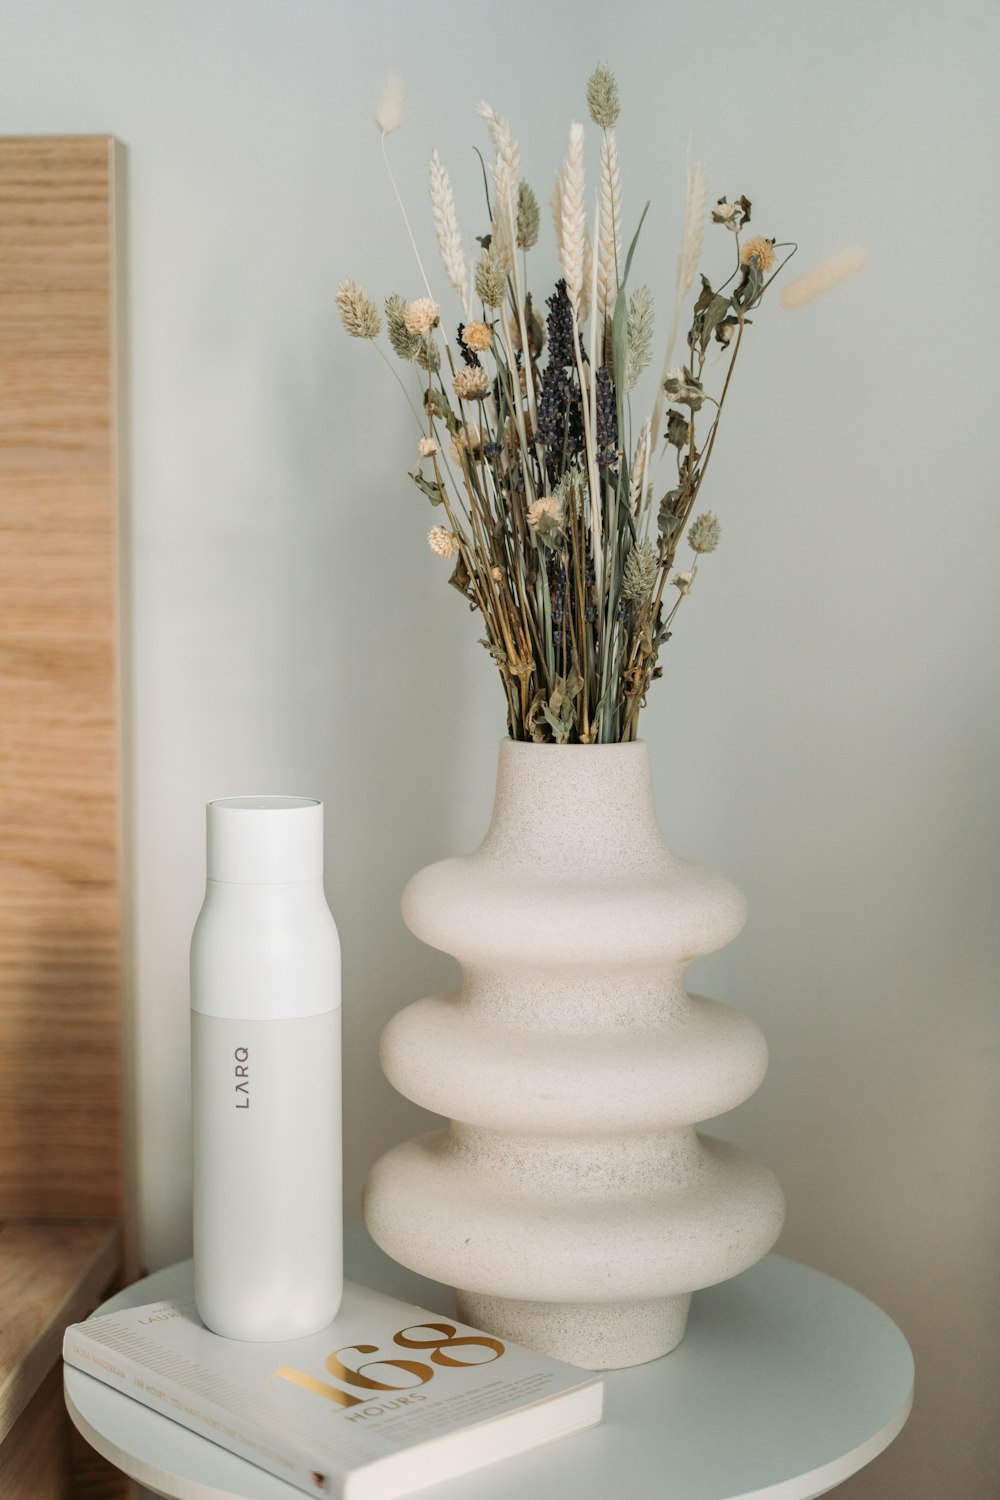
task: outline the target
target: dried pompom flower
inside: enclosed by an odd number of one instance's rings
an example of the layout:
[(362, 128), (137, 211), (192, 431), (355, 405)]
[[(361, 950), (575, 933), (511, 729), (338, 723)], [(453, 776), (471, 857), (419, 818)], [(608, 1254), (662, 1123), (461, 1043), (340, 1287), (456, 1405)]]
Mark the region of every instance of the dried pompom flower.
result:
[(387, 135), (397, 130), (403, 121), (405, 91), (404, 80), (399, 72), (392, 72), (386, 77), (376, 105), (375, 120), (377, 127), (382, 135)]
[(440, 450), (438, 442), (432, 437), (423, 437), (419, 440), (418, 447), (419, 454), (421, 458), (427, 458), (436, 455)]
[(713, 512), (702, 512), (692, 523), (688, 532), (688, 542), (694, 551), (700, 553), (708, 553), (717, 549), (721, 536), (721, 525)]
[(539, 498), (526, 508), (526, 518), (529, 525), (533, 528), (538, 528), (547, 520), (557, 525), (561, 524), (562, 516), (562, 506), (558, 498), (553, 496)]
[(452, 532), (441, 526), (435, 526), (428, 534), (428, 545), (432, 553), (436, 556), (446, 560), (454, 556), (459, 551), (459, 543), (457, 538)]
[(415, 336), (427, 333), (438, 324), (440, 313), (439, 305), (429, 297), (416, 299), (405, 306), (404, 321), (407, 331)]
[(489, 325), (482, 321), (475, 321), (466, 326), (463, 332), (463, 340), (469, 349), (476, 353), (482, 353), (489, 349), (492, 341), (492, 331)]
[(620, 110), (620, 101), (616, 81), (614, 74), (606, 64), (602, 63), (595, 68), (588, 81), (587, 88), (587, 101), (590, 114), (594, 123), (603, 128), (612, 128), (616, 123)]
[(773, 266), (775, 262), (774, 240), (759, 236), (754, 236), (745, 242), (741, 254), (741, 262), (746, 266), (753, 257), (757, 258), (760, 271), (766, 274)]
[(695, 577), (696, 569), (677, 572), (674, 576), (671, 581), (674, 586), (678, 588), (679, 592), (683, 595), (689, 594)]
[(536, 196), (528, 183), (522, 180), (518, 184), (516, 219), (516, 238), (518, 248), (525, 251), (530, 250), (537, 243), (540, 226), (540, 212)]
[(621, 596), (623, 600), (640, 605), (646, 602), (652, 591), (658, 569), (656, 550), (649, 540), (643, 540), (631, 549), (624, 564)]
[(482, 434), (478, 426), (474, 423), (461, 424), (456, 430), (452, 444), (452, 455), (456, 462), (461, 462), (467, 456), (477, 461), (482, 456), (483, 442)]
[(466, 367), (458, 371), (454, 378), (453, 385), (456, 397), (460, 400), (471, 400), (478, 401), (485, 400), (490, 390), (490, 380), (486, 371), (481, 367)]
[(501, 307), (506, 294), (507, 284), (506, 266), (502, 258), (490, 249), (484, 249), (478, 260), (475, 269), (475, 291), (484, 304), (492, 308)]
[(346, 278), (338, 287), (336, 294), (336, 303), (346, 332), (353, 337), (368, 339), (375, 339), (381, 331), (381, 317), (375, 304), (361, 288), (358, 284)]
[(857, 246), (845, 250), (821, 262), (800, 277), (794, 279), (785, 286), (780, 297), (781, 304), (787, 309), (797, 309), (807, 304), (833, 287), (851, 278), (861, 270), (868, 258), (867, 252)]

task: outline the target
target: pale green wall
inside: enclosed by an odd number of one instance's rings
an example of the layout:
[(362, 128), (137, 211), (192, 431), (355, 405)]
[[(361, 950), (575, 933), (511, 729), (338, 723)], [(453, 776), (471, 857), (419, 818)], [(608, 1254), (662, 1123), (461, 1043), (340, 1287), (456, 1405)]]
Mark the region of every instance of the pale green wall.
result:
[[(348, 1181), (353, 1200), (372, 1157), (421, 1122), (379, 1076), (374, 1043), (389, 1013), (451, 972), (402, 928), (397, 897), (418, 865), (474, 842), (486, 819), (501, 700), (470, 620), (422, 543), (431, 518), (406, 477), (413, 439), (398, 391), (372, 353), (342, 337), (332, 293), (346, 273), (378, 293), (420, 291), (370, 125), (374, 83), (388, 66), (406, 72), (411, 116), (391, 148), (431, 259), (424, 165), (434, 144), (449, 160), (468, 232), (479, 232), (474, 103), (483, 95), (511, 119), (543, 202), (591, 65), (604, 57), (618, 70), (626, 215), (654, 200), (635, 270), (669, 301), (688, 131), (708, 164), (713, 195), (748, 192), (760, 230), (801, 241), (801, 265), (853, 241), (872, 252), (863, 280), (800, 315), (766, 314), (752, 333), (706, 492), (725, 534), (683, 613), (643, 729), (654, 748), (662, 822), (675, 847), (734, 873), (750, 894), (751, 924), (734, 949), (702, 965), (701, 985), (755, 1015), (772, 1043), (772, 1072), (758, 1096), (721, 1127), (773, 1163), (789, 1194), (784, 1250), (849, 1281), (886, 1307), (912, 1339), (918, 1362), (917, 1412), (891, 1452), (840, 1491), (854, 1500), (993, 1500), (987, 1429), (995, 1419), (998, 1334), (996, 1288), (996, 562), (998, 547), (994, 293), (998, 238), (994, 80), (1000, 15), (995, 4), (842, 3), (394, 4), (4, 0), (0, 33), (0, 130), (9, 133), (114, 132), (129, 146), (131, 183), (134, 673), (134, 816), (145, 1240), (151, 1267), (188, 1252), (186, 942), (200, 900), (202, 805), (208, 796), (265, 789), (316, 792), (328, 801), (330, 896), (344, 932)], [(542, 294), (555, 266), (550, 247), (536, 256)]]

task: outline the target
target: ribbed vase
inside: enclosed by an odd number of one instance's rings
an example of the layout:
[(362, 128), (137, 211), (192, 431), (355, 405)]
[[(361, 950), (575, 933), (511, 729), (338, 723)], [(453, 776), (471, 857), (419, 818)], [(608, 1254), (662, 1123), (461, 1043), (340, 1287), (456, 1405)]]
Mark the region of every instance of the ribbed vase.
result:
[(745, 924), (745, 897), (728, 877), (674, 855), (658, 830), (646, 744), (556, 747), (507, 741), (501, 745), (493, 818), (477, 852), (431, 865), (412, 878), (402, 898), (405, 921), (418, 938), (459, 958), (464, 980), (456, 993), (419, 1000), (396, 1015), (383, 1032), (380, 1053), (385, 1075), (403, 1095), (449, 1118), (449, 1126), (394, 1147), (375, 1164), (365, 1190), (365, 1219), (375, 1241), (400, 1263), (456, 1288), (458, 1313), (467, 1322), (590, 1369), (638, 1364), (670, 1351), (683, 1336), (692, 1291), (732, 1277), (764, 1256), (780, 1232), (785, 1206), (774, 1174), (732, 1144), (696, 1133), (695, 1124), (731, 1109), (755, 1092), (767, 1069), (767, 1043), (754, 1023), (726, 1005), (685, 992), (685, 966), (733, 939)]

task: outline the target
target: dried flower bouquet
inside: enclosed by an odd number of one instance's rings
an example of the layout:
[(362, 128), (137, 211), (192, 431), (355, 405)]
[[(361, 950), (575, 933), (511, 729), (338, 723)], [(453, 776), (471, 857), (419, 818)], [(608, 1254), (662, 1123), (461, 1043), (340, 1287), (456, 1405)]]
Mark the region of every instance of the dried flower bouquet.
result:
[[(601, 132), (599, 182), (590, 234), (584, 186), (584, 130), (574, 123), (551, 202), (562, 275), (541, 314), (528, 288), (527, 256), (538, 240), (541, 216), (535, 194), (520, 174), (519, 148), (508, 124), (485, 103), (479, 106), (493, 145), (492, 173), (484, 175), (489, 223), (470, 277), (450, 181), (436, 150), (430, 161), (430, 190), (438, 247), (462, 320), (444, 318), (416, 252), (426, 295), (409, 300), (395, 293), (383, 304), (389, 344), (418, 379), (411, 406), (421, 431), (411, 479), (443, 516), (427, 538), (434, 554), (455, 564), (449, 580), (486, 624), (484, 644), (499, 670), (506, 698), (509, 734), (519, 740), (585, 743), (631, 741), (677, 611), (692, 589), (701, 559), (719, 545), (720, 523), (710, 510), (694, 514), (749, 319), (795, 248), (747, 231), (752, 206), (746, 197), (708, 205), (703, 164), (690, 165), (671, 325), (651, 411), (633, 428), (632, 393), (653, 355), (654, 301), (648, 286), (627, 287), (645, 209), (630, 241), (625, 238), (616, 125), (620, 104), (614, 75), (602, 64), (587, 82), (588, 113)], [(702, 274), (681, 362), (671, 363), (682, 311), (696, 274), (708, 219), (733, 234), (734, 263), (729, 279), (716, 288)], [(354, 281), (338, 288), (337, 304), (347, 333), (375, 343), (383, 330), (379, 308)], [(798, 306), (858, 268), (858, 252), (849, 252), (786, 287), (787, 306)], [(387, 169), (401, 204), (384, 143), (402, 119), (400, 83), (388, 84), (376, 113)], [(659, 469), (666, 456), (670, 477), (658, 494)], [(707, 375), (717, 371), (718, 396), (709, 393)], [(678, 567), (682, 543), (692, 556)]]

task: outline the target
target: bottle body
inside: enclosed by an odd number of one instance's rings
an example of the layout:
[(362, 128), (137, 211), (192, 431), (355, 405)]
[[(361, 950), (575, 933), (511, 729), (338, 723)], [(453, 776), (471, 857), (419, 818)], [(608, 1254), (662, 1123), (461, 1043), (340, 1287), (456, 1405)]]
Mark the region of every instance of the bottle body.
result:
[(192, 1012), (192, 1099), (193, 1105), (195, 1298), (203, 1322), (226, 1338), (260, 1341), (305, 1337), (326, 1326), (336, 1314), (342, 1293), (340, 1152), (340, 1010), (336, 1009), (304, 1018), (244, 1021)]
[[(320, 820), (319, 878), (314, 854), (303, 863), (277, 861), (281, 883), (258, 883), (269, 870), (270, 850), (248, 870), (257, 880), (233, 880), (243, 869), (216, 851), (215, 866), (229, 878), (213, 880), (213, 809), (227, 839), (232, 825), (239, 859), (244, 858), (249, 816), (271, 821), (264, 840), (275, 841), (275, 821), (303, 808), (323, 810), (320, 803), (276, 798), (240, 799), (209, 805), (209, 881), (191, 947), (191, 1030), (195, 1293), (198, 1312), (208, 1328), (228, 1339), (265, 1342), (306, 1337), (326, 1327), (338, 1311), (342, 1290), (340, 951), (338, 935), (322, 889)], [(290, 879), (305, 870), (312, 878)]]

